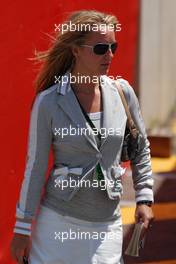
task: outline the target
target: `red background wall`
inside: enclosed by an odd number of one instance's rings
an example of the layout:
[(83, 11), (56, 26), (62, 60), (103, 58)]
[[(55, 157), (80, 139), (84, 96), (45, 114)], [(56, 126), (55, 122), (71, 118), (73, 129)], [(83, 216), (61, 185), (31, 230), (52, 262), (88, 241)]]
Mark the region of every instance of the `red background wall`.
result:
[(1, 62), (0, 109), (0, 114), (1, 128), (0, 133), (1, 143), (0, 162), (1, 160), (0, 173), (0, 263), (5, 264), (15, 263), (11, 259), (9, 253), (9, 244), (13, 234), (13, 227), (15, 219), (15, 207), (19, 193), (24, 171), (27, 142), (27, 138), (29, 123), (30, 106), (34, 95), (34, 91), (33, 82), (37, 72), (37, 68), (28, 58), (32, 57), (35, 49), (40, 50), (48, 49), (49, 39), (44, 33), (50, 33), (54, 31), (54, 24), (61, 23), (67, 12), (82, 9), (96, 9), (101, 11), (114, 13), (118, 17), (119, 21), (122, 25), (122, 30), (117, 35), (117, 39), (119, 43), (119, 48), (113, 62), (110, 74), (119, 75), (126, 79), (133, 84), (135, 79), (136, 69), (138, 29), (139, 5), (139, 0), (110, 0), (106, 1), (92, 0), (85, 2), (81, 0), (72, 0), (28, 1), (19, 0), (15, 1), (6, 0), (1, 3), (0, 20), (1, 44), (0, 53)]

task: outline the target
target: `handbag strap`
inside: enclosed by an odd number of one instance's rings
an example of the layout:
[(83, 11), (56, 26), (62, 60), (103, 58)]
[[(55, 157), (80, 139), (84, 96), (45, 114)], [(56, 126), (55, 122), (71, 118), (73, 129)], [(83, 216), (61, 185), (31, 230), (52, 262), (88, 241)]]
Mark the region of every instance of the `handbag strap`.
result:
[(137, 136), (137, 132), (138, 132), (135, 124), (131, 115), (128, 104), (126, 99), (122, 88), (119, 82), (120, 81), (116, 82), (115, 81), (116, 86), (122, 101), (123, 105), (124, 106), (127, 117), (127, 121), (128, 127), (130, 130), (130, 131), (135, 138)]
[[(79, 101), (79, 100), (75, 92), (73, 91), (78, 103), (79, 103), (79, 105), (87, 121), (91, 127), (92, 129), (96, 128), (94, 124), (93, 123), (84, 109)], [(100, 180), (104, 180), (104, 178), (100, 164), (98, 163), (96, 166), (96, 174), (97, 180), (102, 181)], [(99, 131), (98, 132), (98, 136), (97, 134), (99, 141), (101, 141), (101, 135)], [(96, 142), (97, 140), (95, 136)]]
[[(79, 100), (75, 92), (73, 91), (77, 100), (82, 111), (86, 119), (90, 126), (93, 130), (96, 129), (97, 129), (93, 123), (84, 109), (79, 101)], [(99, 131), (98, 130), (98, 134), (97, 135), (99, 140), (101, 141), (101, 135)]]

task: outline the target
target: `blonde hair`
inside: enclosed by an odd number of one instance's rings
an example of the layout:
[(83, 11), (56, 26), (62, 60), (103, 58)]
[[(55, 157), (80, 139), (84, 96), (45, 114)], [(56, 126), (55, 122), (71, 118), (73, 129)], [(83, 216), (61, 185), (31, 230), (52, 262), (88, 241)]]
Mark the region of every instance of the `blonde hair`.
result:
[(54, 84), (55, 76), (63, 76), (69, 68), (73, 67), (75, 60), (71, 49), (72, 45), (82, 45), (85, 41), (87, 36), (90, 32), (89, 28), (84, 28), (84, 30), (77, 30), (71, 31), (69, 28), (70, 22), (78, 27), (77, 28), (84, 24), (92, 26), (96, 24), (114, 25), (114, 29), (117, 24), (117, 18), (113, 15), (104, 13), (94, 10), (81, 10), (71, 13), (70, 17), (61, 25), (65, 25), (68, 30), (60, 31), (56, 36), (53, 44), (47, 51), (41, 52), (37, 52), (36, 55), (35, 60), (44, 62), (41, 69), (35, 81), (36, 93), (38, 93), (43, 90), (47, 89)]

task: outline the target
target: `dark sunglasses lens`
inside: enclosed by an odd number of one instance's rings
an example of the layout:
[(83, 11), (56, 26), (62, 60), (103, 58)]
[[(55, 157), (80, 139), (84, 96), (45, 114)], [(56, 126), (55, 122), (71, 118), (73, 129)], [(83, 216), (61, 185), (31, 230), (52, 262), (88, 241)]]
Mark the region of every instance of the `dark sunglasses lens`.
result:
[[(109, 47), (109, 45), (105, 44), (98, 44), (94, 46), (94, 53), (98, 55), (102, 55), (106, 53), (108, 51)], [(111, 43), (111, 50), (113, 54), (114, 54), (117, 48), (117, 43), (113, 43), (112, 45)]]
[(106, 53), (109, 47), (107, 46), (109, 45), (103, 44), (98, 44), (94, 46), (94, 53), (98, 55), (102, 55)]
[(111, 50), (113, 54), (116, 52), (117, 47), (117, 43), (113, 43), (111, 46)]

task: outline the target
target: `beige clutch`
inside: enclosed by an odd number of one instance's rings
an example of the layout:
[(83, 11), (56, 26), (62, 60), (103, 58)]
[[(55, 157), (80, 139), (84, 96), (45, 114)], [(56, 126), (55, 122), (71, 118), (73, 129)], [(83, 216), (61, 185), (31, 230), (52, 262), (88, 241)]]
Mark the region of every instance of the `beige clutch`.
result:
[(142, 241), (141, 238), (141, 234), (144, 227), (144, 223), (136, 223), (134, 229), (131, 239), (125, 252), (126, 255), (138, 257), (139, 255), (139, 249), (143, 248), (144, 247), (145, 237), (143, 237)]

